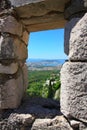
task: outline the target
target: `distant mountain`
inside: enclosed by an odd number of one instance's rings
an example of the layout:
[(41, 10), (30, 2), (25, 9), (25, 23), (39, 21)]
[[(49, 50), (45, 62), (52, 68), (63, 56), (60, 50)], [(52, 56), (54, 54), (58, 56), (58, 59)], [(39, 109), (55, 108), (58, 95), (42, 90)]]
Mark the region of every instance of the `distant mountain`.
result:
[(62, 65), (65, 61), (65, 59), (52, 59), (54, 60), (50, 59), (52, 60), (46, 59), (28, 59), (26, 62), (29, 68), (29, 69), (34, 70), (43, 70), (41, 69), (45, 70), (52, 69), (61, 68)]
[(27, 59), (27, 61), (25, 62), (30, 63), (42, 63), (46, 66), (51, 65), (51, 66), (62, 65), (65, 61), (67, 59)]

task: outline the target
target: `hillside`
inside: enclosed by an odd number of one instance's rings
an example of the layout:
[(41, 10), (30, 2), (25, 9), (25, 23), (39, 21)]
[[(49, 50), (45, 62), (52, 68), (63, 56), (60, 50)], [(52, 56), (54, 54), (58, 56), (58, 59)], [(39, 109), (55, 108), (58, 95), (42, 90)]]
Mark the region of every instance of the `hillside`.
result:
[(51, 60), (47, 59), (30, 59), (28, 60), (27, 61), (28, 69), (31, 70), (52, 70), (56, 69), (60, 70), (62, 65), (65, 61), (65, 59), (55, 59)]

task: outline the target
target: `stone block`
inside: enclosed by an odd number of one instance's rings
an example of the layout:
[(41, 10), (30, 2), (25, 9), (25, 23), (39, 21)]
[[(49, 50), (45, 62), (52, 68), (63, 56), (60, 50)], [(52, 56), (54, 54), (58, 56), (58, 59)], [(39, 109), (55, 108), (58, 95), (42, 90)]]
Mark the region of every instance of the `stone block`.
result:
[(65, 26), (64, 39), (64, 51), (68, 56), (69, 52), (69, 43), (71, 32), (73, 28), (77, 23), (80, 19), (81, 18), (73, 18), (72, 20), (68, 22)]
[(23, 27), (22, 29), (22, 24), (17, 21), (13, 16), (7, 16), (5, 17), (1, 17), (0, 20), (0, 32), (13, 34), (16, 35), (21, 36), (22, 35)]
[(83, 62), (66, 62), (63, 66), (61, 70), (61, 112), (68, 118), (72, 118), (72, 117), (78, 120), (80, 120), (87, 123), (87, 63)]
[(67, 4), (70, 6), (67, 7), (66, 5), (67, 8), (65, 10), (65, 18), (67, 19), (71, 19), (73, 17), (81, 17), (85, 14), (83, 13), (87, 11), (87, 1), (85, 0), (71, 0), (70, 3), (71, 4)]
[(22, 41), (17, 38), (15, 38), (14, 41), (14, 48), (15, 58), (17, 58), (19, 60), (26, 60), (28, 55), (28, 52), (27, 47)]
[(23, 80), (23, 74), (21, 69), (17, 74), (18, 75), (13, 75), (7, 76), (10, 78), (6, 80), (5, 78), (5, 81), (3, 77), (2, 80), (4, 80), (4, 82), (2, 82), (4, 83), (0, 82), (0, 109), (10, 109), (17, 108), (20, 104), (23, 97), (24, 96), (25, 88)]
[(70, 125), (72, 126), (73, 130), (87, 130), (87, 124), (83, 122), (75, 120), (70, 120)]
[(62, 3), (61, 0), (54, 0), (56, 1), (50, 0), (45, 1), (47, 0), (25, 0), (27, 1), (23, 0), (16, 0), (18, 1), (14, 0), (8, 0), (12, 3), (10, 4), (13, 5), (17, 12), (18, 12), (19, 16), (23, 18), (24, 16), (24, 18), (27, 17), (28, 18), (32, 16), (41, 16), (47, 13), (52, 11), (56, 11), (63, 12), (64, 10), (65, 4), (70, 0), (62, 0)]
[(10, 2), (9, 0), (0, 0), (0, 12), (5, 9), (9, 9), (11, 7)]
[(15, 124), (16, 121), (18, 125), (19, 124), (22, 124), (23, 127), (23, 125), (26, 126), (30, 125), (28, 126), (32, 125), (33, 121), (34, 123), (35, 117), (30, 114), (21, 114), (13, 113), (9, 116), (8, 120), (11, 124)]
[[(64, 28), (65, 24), (66, 24), (66, 20), (64, 18), (64, 13), (63, 13), (65, 8), (65, 4), (69, 2), (69, 0), (62, 0), (62, 3), (61, 0), (54, 0), (56, 1), (50, 0), (25, 0), (27, 1), (23, 0), (8, 0), (11, 2), (11, 6), (13, 7), (17, 14), (20, 18), (21, 22), (25, 25), (26, 25), (26, 29), (30, 32), (34, 32), (37, 31), (53, 29), (60, 28)], [(56, 13), (56, 17), (55, 15)]]
[(24, 64), (24, 66), (22, 67), (23, 75), (23, 79), (25, 91), (27, 89), (28, 85), (28, 68), (26, 64)]
[(32, 126), (32, 130), (73, 130), (67, 120), (62, 116), (56, 116), (55, 118), (51, 119), (47, 118), (49, 119), (36, 119)]
[(9, 65), (4, 65), (0, 64), (0, 74), (15, 74), (17, 72), (18, 68), (18, 64), (16, 63), (12, 63)]
[(70, 60), (75, 61), (86, 61), (87, 59), (87, 14), (85, 14), (83, 18), (82, 16), (82, 20), (81, 18), (78, 23), (74, 27), (71, 32), (70, 40), (70, 44), (69, 55)]
[(13, 37), (7, 34), (3, 34), (2, 36), (1, 34), (0, 41), (0, 60), (10, 60), (14, 59), (21, 60), (25, 60), (27, 57), (27, 48), (25, 44), (20, 40), (16, 37), (16, 38)]
[(27, 31), (24, 31), (23, 34), (22, 39), (27, 46), (28, 44), (29, 35)]

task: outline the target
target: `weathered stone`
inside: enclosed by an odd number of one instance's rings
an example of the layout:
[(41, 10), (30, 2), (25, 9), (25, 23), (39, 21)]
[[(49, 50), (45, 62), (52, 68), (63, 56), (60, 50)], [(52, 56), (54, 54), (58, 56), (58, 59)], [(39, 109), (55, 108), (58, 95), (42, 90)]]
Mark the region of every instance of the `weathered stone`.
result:
[(87, 123), (86, 123), (79, 121), (74, 120), (70, 120), (70, 124), (74, 130), (87, 130)]
[(28, 68), (26, 64), (24, 64), (23, 68), (22, 66), (23, 76), (23, 80), (25, 91), (27, 89), (28, 85)]
[(83, 16), (86, 11), (87, 13), (87, 1), (85, 0), (71, 0), (69, 5), (65, 10), (65, 17), (66, 19), (70, 19), (74, 17), (82, 17)]
[(46, 30), (50, 29), (63, 28), (65, 25), (67, 21), (63, 19), (65, 18), (63, 16), (65, 15), (62, 13), (51, 13), (49, 14), (45, 14), (47, 15), (37, 17), (33, 17), (26, 19), (22, 19), (20, 20), (24, 23), (25, 27), (29, 30), (28, 31), (32, 32), (35, 31)]
[(14, 49), (15, 57), (19, 60), (26, 60), (28, 55), (28, 52), (27, 47), (22, 41), (17, 38), (15, 38), (14, 41)]
[(13, 63), (8, 66), (0, 64), (0, 75), (1, 73), (4, 74), (15, 74), (17, 72), (18, 68), (18, 64), (17, 63)]
[(68, 0), (54, 0), (56, 1), (52, 0), (25, 0), (27, 1), (21, 0), (17, 0), (19, 1), (14, 0), (10, 0), (10, 1), (17, 13), (24, 25), (26, 25), (26, 29), (31, 32), (35, 31), (46, 30), (50, 29), (63, 28), (65, 26), (66, 22), (66, 20), (64, 18), (64, 14), (65, 4), (70, 1)]
[(27, 31), (24, 31), (23, 34), (22, 39), (26, 45), (28, 45), (29, 35)]
[(0, 32), (4, 33), (8, 33), (20, 36), (22, 35), (22, 30), (23, 30), (22, 28), (22, 24), (17, 21), (14, 17), (9, 15), (10, 16), (1, 17), (0, 20)]
[(72, 117), (76, 119), (80, 120), (87, 123), (87, 79), (86, 81), (87, 77), (87, 63), (83, 62), (66, 62), (63, 66), (61, 70), (61, 112), (68, 118), (72, 118)]
[(77, 61), (83, 61), (87, 60), (87, 14), (85, 14), (83, 18), (80, 20), (79, 21), (76, 25), (76, 27), (75, 25), (71, 32), (70, 41), (70, 48), (69, 53), (70, 51), (69, 56), (70, 60)]
[[(28, 114), (24, 114), (18, 113), (20, 114), (16, 113), (11, 113), (13, 114), (10, 114), (8, 118), (4, 120), (3, 118), (2, 122), (0, 119), (0, 130), (26, 130), (26, 127), (29, 126), (30, 127), (32, 124), (34, 120), (34, 119), (33, 115)], [(27, 129), (29, 130), (31, 129)]]
[(7, 9), (11, 7), (11, 5), (9, 1), (10, 0), (0, 0), (0, 11), (5, 10), (3, 9)]
[[(47, 15), (36, 17), (37, 16), (33, 17), (32, 17), (25, 19), (21, 19), (22, 23), (27, 26), (27, 25), (31, 25), (30, 26), (32, 25), (39, 24), (44, 24), (49, 22), (50, 23), (54, 22), (54, 20), (56, 24), (57, 22), (63, 20), (63, 15), (65, 14), (61, 13), (58, 13), (54, 12), (56, 13), (45, 14)], [(63, 23), (64, 23), (64, 22), (63, 21)], [(59, 24), (60, 24), (60, 23), (59, 22)]]
[(0, 86), (0, 109), (16, 108), (20, 105), (21, 100), (23, 97), (25, 91), (25, 87), (23, 81), (23, 74), (21, 70), (20, 71), (17, 76), (18, 77), (16, 77), (13, 79), (11, 74), (9, 78), (6, 82), (5, 80), (3, 84), (1, 81)]
[(69, 44), (71, 32), (73, 28), (77, 23), (80, 19), (81, 18), (73, 18), (72, 20), (67, 23), (65, 27), (64, 40), (64, 51), (68, 56), (69, 52)]
[(76, 130), (77, 129), (78, 130), (81, 122), (79, 121), (74, 120), (70, 120), (70, 125)]
[(80, 122), (79, 126), (79, 130), (87, 130), (87, 123), (81, 122)]
[(17, 38), (12, 37), (12, 36), (7, 34), (3, 34), (2, 36), (1, 34), (0, 41), (0, 60), (8, 60), (6, 59), (10, 60), (14, 59), (21, 60), (25, 60), (27, 57), (27, 48), (25, 44), (20, 40), (16, 37)]
[(33, 125), (31, 130), (54, 130), (52, 129), (57, 130), (72, 130), (72, 129), (66, 119), (62, 116), (58, 116), (52, 119), (36, 119)]
[(56, 1), (52, 0), (46, 0), (48, 1), (44, 0), (25, 0), (27, 1), (21, 0), (23, 1), (19, 0), (18, 1), (14, 0), (10, 0), (12, 5), (14, 6), (18, 14), (20, 14), (20, 17), (24, 17), (39, 16), (44, 15), (48, 12), (52, 11), (56, 11), (63, 12), (65, 7), (65, 4), (70, 0), (61, 0), (63, 1), (59, 0), (54, 0)]
[(29, 113), (35, 116), (35, 118), (42, 118), (40, 119), (45, 118), (53, 118), (57, 115), (61, 115), (60, 108), (60, 106), (59, 101), (56, 101), (51, 99), (47, 99), (39, 97), (25, 97), (23, 101), (23, 103), (20, 108), (19, 108), (17, 112), (20, 113), (18, 112), (25, 113)]
[(55, 20), (51, 22), (47, 22), (36, 24), (28, 25), (24, 26), (27, 28), (29, 32), (33, 32), (45, 30), (55, 29), (60, 28), (64, 28), (65, 24), (66, 24), (66, 20), (62, 20), (65, 18), (61, 19), (61, 17), (57, 22), (57, 19), (55, 23)]
[(30, 126), (33, 122), (35, 119), (32, 115), (28, 114), (20, 114), (14, 113), (16, 114), (11, 114), (8, 119), (8, 123), (9, 122), (12, 124), (16, 122), (19, 124), (19, 123), (25, 126), (29, 126), (28, 125)]

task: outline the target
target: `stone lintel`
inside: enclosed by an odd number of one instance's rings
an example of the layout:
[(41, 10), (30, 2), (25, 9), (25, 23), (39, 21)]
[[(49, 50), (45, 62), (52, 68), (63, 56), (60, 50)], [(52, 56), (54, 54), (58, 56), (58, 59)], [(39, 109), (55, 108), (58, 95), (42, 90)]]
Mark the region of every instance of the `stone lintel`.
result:
[(43, 16), (35, 17), (21, 19), (22, 23), (25, 25), (26, 29), (28, 29), (29, 32), (39, 31), (44, 30), (55, 29), (59, 28), (63, 28), (67, 22), (66, 20), (65, 20), (63, 15), (65, 14), (61, 13), (56, 12), (56, 13), (47, 14)]
[[(17, 9), (19, 10), (23, 10), (21, 9), (25, 10), (25, 7), (27, 12), (27, 8), (32, 11), (29, 12), (29, 14), (33, 12), (33, 14), (36, 10), (36, 15), (38, 11), (38, 15), (39, 14), (45, 12), (48, 10), (48, 11), (51, 10), (57, 10), (63, 12), (64, 10), (65, 4), (71, 0), (54, 0), (56, 1), (52, 0), (25, 0), (27, 1), (23, 0), (8, 0), (10, 1), (12, 6)], [(25, 11), (24, 13), (26, 13)], [(38, 10), (37, 9), (38, 7)], [(28, 12), (27, 13), (28, 15)]]
[[(33, 32), (46, 30), (50, 30), (54, 29), (63, 28), (66, 23), (66, 20), (63, 21), (59, 20), (58, 22), (54, 22), (46, 23), (34, 24), (35, 25), (24, 26), (29, 30), (27, 31)], [(60, 21), (60, 22), (59, 23), (59, 21)]]
[(19, 16), (21, 21), (23, 21), (23, 24), (28, 26), (26, 26), (26, 28), (30, 33), (30, 31), (32, 32), (36, 31), (47, 30), (59, 28), (64, 28), (65, 24), (66, 24), (66, 20), (64, 18), (64, 11), (66, 3), (67, 3), (71, 0), (54, 0), (56, 1), (52, 0), (25, 0), (27, 1), (21, 0), (23, 1), (19, 0), (18, 1), (12, 0), (10, 0), (12, 5), (13, 5), (15, 10), (16, 10), (17, 15)]

